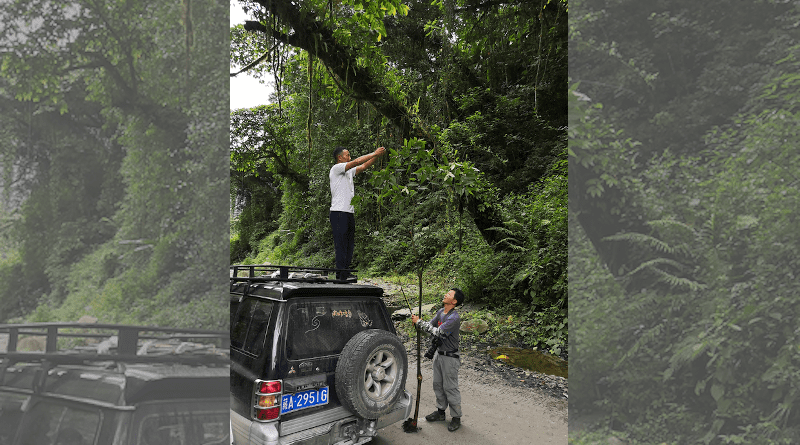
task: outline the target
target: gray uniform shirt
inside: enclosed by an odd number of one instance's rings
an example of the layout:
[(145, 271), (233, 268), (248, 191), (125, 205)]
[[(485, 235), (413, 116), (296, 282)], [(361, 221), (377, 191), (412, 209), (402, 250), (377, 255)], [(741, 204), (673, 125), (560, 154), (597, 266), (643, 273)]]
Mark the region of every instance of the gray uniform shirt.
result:
[(460, 315), (453, 308), (448, 314), (444, 314), (443, 308), (438, 311), (430, 322), (422, 320), (418, 321), (418, 326), (423, 330), (433, 335), (438, 337), (442, 340), (442, 344), (439, 349), (448, 352), (453, 352), (458, 351), (460, 340)]

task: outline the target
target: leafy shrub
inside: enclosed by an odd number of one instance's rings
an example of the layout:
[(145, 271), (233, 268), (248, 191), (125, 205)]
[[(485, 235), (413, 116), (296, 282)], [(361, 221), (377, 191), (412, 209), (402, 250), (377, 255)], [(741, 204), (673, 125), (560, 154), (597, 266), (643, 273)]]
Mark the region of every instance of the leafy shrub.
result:
[(232, 264), (238, 263), (242, 259), (246, 256), (249, 251), (247, 244), (241, 239), (238, 233), (231, 235), (230, 242), (230, 260)]

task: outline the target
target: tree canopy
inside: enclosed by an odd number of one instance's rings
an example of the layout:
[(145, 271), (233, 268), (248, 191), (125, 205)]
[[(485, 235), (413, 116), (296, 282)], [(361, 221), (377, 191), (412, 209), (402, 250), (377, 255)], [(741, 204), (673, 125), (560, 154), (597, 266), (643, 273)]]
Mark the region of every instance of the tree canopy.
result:
[[(0, 266), (0, 305), (3, 318), (22, 317), (37, 320), (75, 320), (82, 315), (93, 315), (104, 321), (113, 321), (218, 327), (227, 323), (219, 293), (225, 265), (207, 259), (224, 257), (226, 182), (227, 92), (222, 88), (227, 54), (226, 28), (217, 19), (227, 11), (217, 2), (194, 0), (156, 5), (143, 1), (77, 1), (59, 2), (30, 0), (10, 2), (0, 11), (2, 63), (0, 81), (0, 108), (4, 137), (0, 149), (3, 168), (3, 242)], [(201, 314), (192, 320), (188, 315), (202, 308)]]

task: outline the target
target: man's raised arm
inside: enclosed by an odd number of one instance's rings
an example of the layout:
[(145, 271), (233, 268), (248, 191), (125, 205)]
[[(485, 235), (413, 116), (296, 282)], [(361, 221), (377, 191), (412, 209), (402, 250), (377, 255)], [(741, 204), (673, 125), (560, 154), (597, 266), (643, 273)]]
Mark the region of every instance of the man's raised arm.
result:
[(356, 174), (361, 173), (374, 163), (377, 159), (386, 153), (385, 147), (380, 147), (371, 153), (360, 157), (347, 163), (346, 170), (356, 167)]

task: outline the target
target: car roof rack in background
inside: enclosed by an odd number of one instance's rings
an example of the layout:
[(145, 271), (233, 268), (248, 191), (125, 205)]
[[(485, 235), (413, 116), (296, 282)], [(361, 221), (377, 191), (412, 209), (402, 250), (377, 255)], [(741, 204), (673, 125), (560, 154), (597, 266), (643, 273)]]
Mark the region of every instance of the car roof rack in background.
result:
[[(49, 323), (0, 324), (0, 334), (8, 333), (8, 345), (5, 351), (0, 350), (0, 362), (2, 369), (16, 362), (48, 362), (52, 364), (81, 364), (89, 362), (111, 361), (129, 363), (169, 363), (193, 365), (229, 364), (230, 331), (220, 331), (112, 324), (47, 322)], [(24, 336), (44, 337), (44, 351), (23, 352), (17, 350)]]
[(292, 282), (307, 282), (318, 283), (322, 282), (335, 283), (354, 283), (357, 281), (353, 278), (342, 280), (328, 277), (333, 273), (334, 277), (337, 272), (355, 273), (356, 269), (342, 269), (316, 268), (292, 266), (270, 265), (230, 265), (230, 278), (232, 281), (245, 282), (267, 282), (271, 281)]

